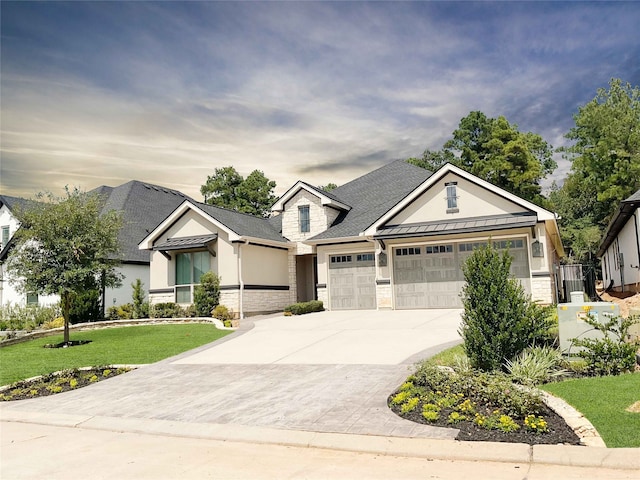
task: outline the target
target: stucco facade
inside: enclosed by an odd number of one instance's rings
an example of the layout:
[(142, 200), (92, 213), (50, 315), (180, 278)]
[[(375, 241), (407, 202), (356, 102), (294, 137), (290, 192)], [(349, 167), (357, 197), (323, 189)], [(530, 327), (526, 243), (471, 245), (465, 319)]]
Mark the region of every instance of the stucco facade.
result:
[(174, 252), (158, 247), (170, 239), (192, 241), (207, 235), (216, 254), (211, 259), (211, 269), (221, 276), (222, 303), (241, 315), (282, 309), (288, 304), (313, 298), (323, 301), (326, 309), (363, 308), (387, 309), (410, 308), (460, 308), (460, 292), (464, 284), (461, 272), (462, 264), (476, 246), (491, 241), (499, 248), (509, 250), (513, 258), (512, 271), (535, 301), (548, 304), (556, 301), (555, 267), (563, 253), (555, 215), (450, 165), (433, 174), (403, 162), (395, 162), (328, 193), (301, 181), (286, 192), (273, 207), (273, 218), (253, 220), (259, 223), (247, 225), (246, 218), (232, 212), (191, 204), (179, 209), (139, 246), (153, 250), (151, 266), (151, 302), (169, 300), (175, 284)]

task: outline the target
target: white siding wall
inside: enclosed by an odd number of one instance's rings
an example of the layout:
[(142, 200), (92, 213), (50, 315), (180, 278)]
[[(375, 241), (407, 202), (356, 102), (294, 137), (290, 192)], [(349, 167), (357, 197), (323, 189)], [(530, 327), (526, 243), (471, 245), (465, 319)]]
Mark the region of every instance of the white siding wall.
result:
[[(636, 214), (629, 219), (616, 238), (608, 248), (605, 253), (602, 260), (603, 280), (604, 286), (608, 287), (612, 279), (613, 281), (613, 289), (620, 291), (622, 288), (622, 279), (624, 278), (625, 291), (640, 291), (640, 259), (638, 256), (638, 242), (637, 237), (640, 233), (640, 210), (636, 210)], [(619, 266), (618, 257), (619, 252), (623, 254), (623, 266)]]
[(105, 312), (111, 306), (116, 306), (128, 303), (132, 303), (132, 299), (133, 289), (132, 285), (138, 278), (142, 281), (146, 299), (148, 297), (149, 285), (149, 280), (150, 270), (148, 265), (122, 264), (117, 270), (124, 275), (121, 287), (115, 289), (111, 288), (107, 288), (105, 292), (105, 304), (104, 308)]

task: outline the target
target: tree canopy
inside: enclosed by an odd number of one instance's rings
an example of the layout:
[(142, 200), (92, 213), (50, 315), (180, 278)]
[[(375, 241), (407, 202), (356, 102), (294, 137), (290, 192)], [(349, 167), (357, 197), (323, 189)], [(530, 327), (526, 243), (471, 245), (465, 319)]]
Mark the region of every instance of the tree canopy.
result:
[(329, 184), (323, 185), (318, 186), (319, 189), (324, 191), (329, 192), (337, 188), (338, 186), (337, 184), (330, 182)]
[(421, 159), (409, 159), (410, 163), (435, 171), (447, 162), (451, 163), (520, 197), (538, 204), (543, 204), (545, 200), (541, 193), (541, 181), (558, 166), (552, 158), (552, 148), (540, 135), (529, 132), (520, 132), (516, 124), (512, 124), (504, 117), (490, 118), (480, 111), (473, 111), (461, 120), (458, 127), (440, 151), (425, 150)]
[(122, 225), (122, 212), (112, 211), (102, 214), (103, 198), (96, 194), (88, 194), (76, 189), (71, 190), (66, 188), (66, 196), (59, 198), (50, 193), (37, 195), (37, 201), (24, 209), (17, 208), (14, 213), (21, 226), (16, 233), (17, 242), (9, 257), (8, 266), (11, 282), (24, 292), (32, 292), (40, 294), (56, 294), (60, 296), (65, 325), (64, 342), (69, 343), (69, 316), (73, 300), (88, 290), (100, 285), (108, 287), (119, 286), (121, 277), (114, 267), (119, 263), (118, 256), (119, 250), (118, 233)]
[(259, 216), (267, 216), (270, 208), (277, 199), (273, 193), (277, 183), (268, 179), (262, 171), (254, 170), (245, 179), (231, 166), (216, 168), (213, 175), (207, 177), (205, 184), (200, 189), (206, 203), (217, 206)]
[(549, 197), (554, 209), (561, 215), (560, 221), (562, 238), (578, 261), (588, 257), (597, 251), (600, 239), (622, 200), (626, 199), (640, 188), (640, 89), (618, 79), (611, 79), (608, 90), (601, 87), (592, 100), (580, 108), (574, 116), (575, 126), (564, 136), (574, 142), (571, 146), (560, 149), (572, 163), (571, 171), (561, 188), (554, 188)]

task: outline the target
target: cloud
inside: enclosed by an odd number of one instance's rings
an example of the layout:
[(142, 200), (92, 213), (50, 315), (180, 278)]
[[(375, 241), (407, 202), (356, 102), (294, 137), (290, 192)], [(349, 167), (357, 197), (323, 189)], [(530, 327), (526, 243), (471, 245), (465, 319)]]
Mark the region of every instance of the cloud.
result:
[[(640, 84), (640, 47), (635, 24), (640, 7), (634, 4), (496, 3), (319, 3), (94, 2), (70, 3), (3, 3), (2, 28), (2, 190), (14, 194), (78, 184), (88, 189), (104, 183), (115, 185), (133, 178), (172, 187), (200, 199), (199, 188), (216, 167), (233, 165), (243, 176), (258, 168), (278, 183), (279, 194), (299, 178), (319, 184), (342, 183), (394, 159), (420, 155), (425, 148), (439, 149), (463, 117), (475, 109), (492, 116), (503, 115), (526, 131), (540, 133), (554, 147), (564, 143), (563, 135), (572, 125), (571, 115), (614, 75)], [(558, 171), (567, 172), (566, 161)]]

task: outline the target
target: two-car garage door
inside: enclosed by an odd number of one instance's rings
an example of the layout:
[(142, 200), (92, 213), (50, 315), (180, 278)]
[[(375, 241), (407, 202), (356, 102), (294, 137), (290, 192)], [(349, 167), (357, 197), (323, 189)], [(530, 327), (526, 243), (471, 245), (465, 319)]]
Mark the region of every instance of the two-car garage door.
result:
[[(393, 279), (395, 300), (395, 308), (400, 309), (431, 308), (462, 308), (460, 293), (465, 283), (461, 266), (475, 248), (484, 243), (480, 242), (461, 243), (444, 243), (437, 245), (419, 245), (394, 248), (394, 275)], [(495, 248), (502, 249), (508, 248), (513, 260), (511, 267), (511, 273), (520, 280), (526, 291), (530, 290), (530, 275), (526, 242), (524, 238), (492, 242)]]
[(358, 309), (376, 309), (375, 269), (374, 252), (369, 253), (362, 253), (330, 255), (329, 260), (329, 280), (331, 309), (335, 310)]

